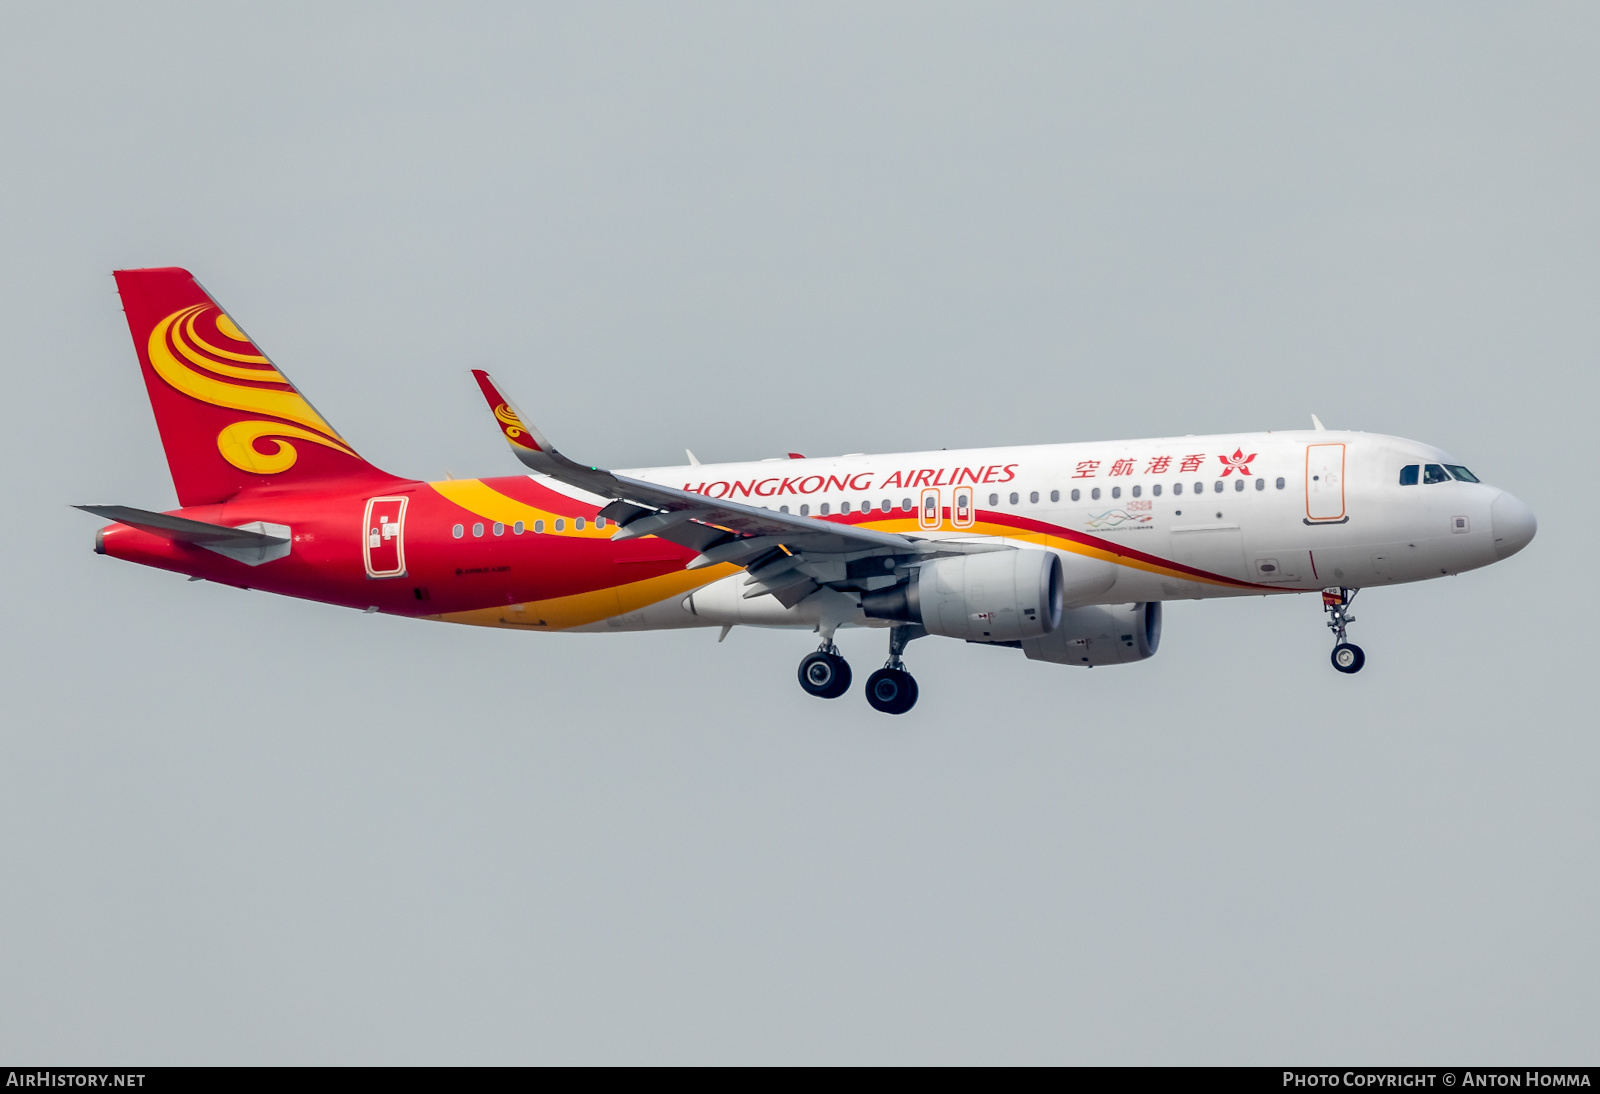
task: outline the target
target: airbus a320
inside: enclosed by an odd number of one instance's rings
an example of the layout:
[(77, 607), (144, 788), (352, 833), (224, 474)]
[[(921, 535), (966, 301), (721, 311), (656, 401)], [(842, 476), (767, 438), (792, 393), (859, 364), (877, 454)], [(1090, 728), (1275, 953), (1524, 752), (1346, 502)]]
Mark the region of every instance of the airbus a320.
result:
[(904, 663), (909, 642), (929, 635), (1006, 648), (1046, 665), (1090, 667), (1142, 661), (1158, 651), (1164, 600), (1310, 593), (1321, 596), (1336, 671), (1358, 673), (1366, 658), (1346, 634), (1358, 590), (1461, 573), (1511, 557), (1534, 538), (1537, 523), (1529, 507), (1434, 446), (1396, 437), (1316, 429), (963, 450), (767, 460), (608, 471), (566, 457), (481, 370), (473, 375), (524, 474), (430, 482), (387, 475), (362, 459), (184, 269), (121, 270), (115, 275), (181, 508), (160, 512), (115, 505), (79, 506), (113, 522), (96, 533), (98, 553), (215, 582), (392, 615), (521, 631), (586, 633), (739, 626), (790, 628), (817, 636), (798, 666), (799, 686), (817, 698), (840, 698), (853, 676), (834, 639), (841, 626), (885, 631), (887, 659), (865, 681), (867, 703), (890, 715), (910, 711), (920, 689)]

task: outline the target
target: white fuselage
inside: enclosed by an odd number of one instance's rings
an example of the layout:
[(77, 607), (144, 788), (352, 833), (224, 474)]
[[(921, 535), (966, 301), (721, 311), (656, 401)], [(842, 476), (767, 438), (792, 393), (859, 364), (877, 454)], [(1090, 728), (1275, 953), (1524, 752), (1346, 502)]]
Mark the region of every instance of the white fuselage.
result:
[[(1496, 487), (1454, 477), (1402, 486), (1402, 468), (1459, 466), (1438, 448), (1406, 439), (1354, 432), (1312, 430), (698, 465), (629, 471), (636, 478), (778, 510), (937, 538), (991, 538), (1059, 551), (1073, 595), (1068, 607), (1361, 587), (1417, 581), (1485, 566), (1518, 551), (1534, 536), (1534, 516), (1520, 501)], [(871, 623), (839, 602), (783, 607), (768, 597), (746, 601), (733, 578), (594, 629), (740, 624), (816, 626), (818, 611), (843, 614), (845, 623)]]

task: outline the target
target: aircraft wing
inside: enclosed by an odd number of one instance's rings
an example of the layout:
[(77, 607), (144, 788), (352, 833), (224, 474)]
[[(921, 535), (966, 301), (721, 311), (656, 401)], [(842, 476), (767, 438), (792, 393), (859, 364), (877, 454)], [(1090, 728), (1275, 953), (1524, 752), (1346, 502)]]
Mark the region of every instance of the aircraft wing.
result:
[(876, 577), (874, 585), (903, 572), (907, 564), (942, 556), (1009, 549), (1003, 545), (929, 540), (797, 515), (698, 494), (621, 475), (574, 461), (556, 450), (546, 436), (522, 417), (485, 371), (472, 371), (510, 447), (525, 466), (560, 482), (612, 500), (600, 513), (620, 526), (614, 540), (653, 535), (700, 551), (687, 568), (730, 562), (749, 570), (745, 598), (771, 593), (789, 606), (824, 584), (859, 588)]

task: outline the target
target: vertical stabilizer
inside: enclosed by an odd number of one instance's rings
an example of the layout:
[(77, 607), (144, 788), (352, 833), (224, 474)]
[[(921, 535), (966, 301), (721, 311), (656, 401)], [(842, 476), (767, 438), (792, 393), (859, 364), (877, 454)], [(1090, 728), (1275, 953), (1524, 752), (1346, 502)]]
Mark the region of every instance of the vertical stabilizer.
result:
[(115, 276), (181, 506), (217, 503), (251, 488), (372, 484), (378, 489), (398, 481), (366, 463), (322, 417), (188, 272), (178, 268), (116, 271)]

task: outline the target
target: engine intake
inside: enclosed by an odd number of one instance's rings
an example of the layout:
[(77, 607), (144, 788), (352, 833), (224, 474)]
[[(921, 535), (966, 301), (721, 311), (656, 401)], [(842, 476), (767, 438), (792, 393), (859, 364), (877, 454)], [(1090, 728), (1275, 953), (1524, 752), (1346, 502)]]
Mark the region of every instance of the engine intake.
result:
[(1063, 617), (1063, 584), (1060, 558), (1053, 552), (1034, 549), (1019, 549), (943, 558), (922, 565), (906, 583), (865, 595), (861, 602), (865, 616), (920, 625), (931, 634), (982, 642), (1011, 642), (1047, 636)]

